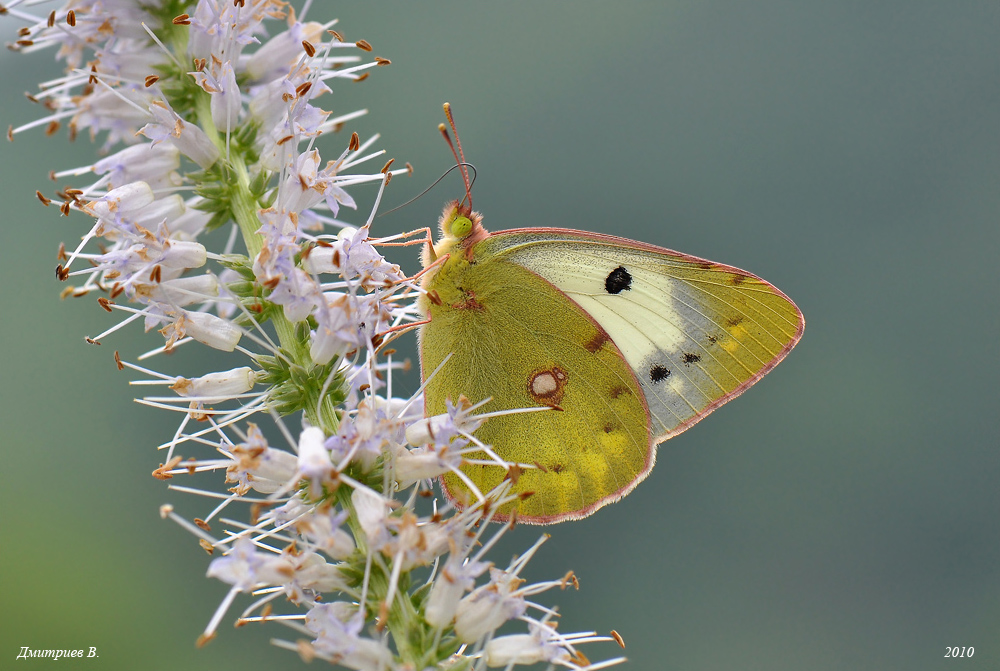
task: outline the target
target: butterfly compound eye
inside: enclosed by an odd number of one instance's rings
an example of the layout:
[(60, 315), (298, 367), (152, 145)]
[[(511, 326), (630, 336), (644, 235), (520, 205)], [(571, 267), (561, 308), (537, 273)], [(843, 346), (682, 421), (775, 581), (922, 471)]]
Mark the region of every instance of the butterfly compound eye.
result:
[(473, 227), (472, 221), (468, 218), (463, 216), (458, 216), (450, 223), (450, 232), (452, 236), (461, 239), (469, 235)]

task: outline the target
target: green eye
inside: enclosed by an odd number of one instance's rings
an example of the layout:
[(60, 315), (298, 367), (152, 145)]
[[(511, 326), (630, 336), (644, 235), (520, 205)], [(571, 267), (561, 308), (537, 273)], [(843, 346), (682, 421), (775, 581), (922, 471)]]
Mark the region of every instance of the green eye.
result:
[(466, 237), (471, 232), (473, 225), (470, 219), (463, 216), (459, 216), (451, 222), (450, 231), (452, 236), (460, 239)]

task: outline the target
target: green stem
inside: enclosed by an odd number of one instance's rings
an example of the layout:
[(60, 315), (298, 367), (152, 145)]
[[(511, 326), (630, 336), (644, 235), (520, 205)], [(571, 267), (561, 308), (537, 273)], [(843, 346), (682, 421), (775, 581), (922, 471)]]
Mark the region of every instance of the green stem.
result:
[[(422, 618), (411, 600), (407, 583), (408, 574), (401, 572), (396, 588), (392, 603), (389, 608), (386, 626), (393, 638), (398, 655), (403, 662), (411, 664), (415, 668), (424, 668), (425, 664), (417, 664), (424, 661), (429, 651), (422, 649), (418, 642), (427, 638)], [(391, 561), (387, 562), (380, 556), (375, 556), (370, 565), (367, 600), (363, 607), (373, 614), (379, 614), (382, 605), (387, 599), (392, 570)], [(335, 494), (341, 507), (348, 512), (347, 523), (355, 538), (360, 554), (364, 556), (373, 551), (367, 546), (365, 533), (360, 524), (351, 498), (352, 488), (342, 485)]]
[[(220, 158), (225, 164), (225, 170), (230, 176), (232, 215), (240, 231), (250, 259), (255, 259), (263, 248), (263, 239), (258, 233), (261, 223), (257, 215), (258, 203), (250, 188), (250, 173), (243, 154), (231, 151), (227, 159)], [(296, 327), (279, 310), (270, 314), (270, 320), (276, 332), (280, 346), (295, 364), (309, 371), (314, 368), (307, 345), (296, 337)], [(328, 434), (336, 433), (339, 423), (335, 405), (326, 398), (321, 401), (317, 398), (314, 402), (307, 403), (304, 412), (310, 424), (321, 427)], [(211, 116), (210, 98), (206, 95), (197, 97), (196, 112), (200, 126), (225, 157), (227, 149), (225, 139), (218, 131)]]

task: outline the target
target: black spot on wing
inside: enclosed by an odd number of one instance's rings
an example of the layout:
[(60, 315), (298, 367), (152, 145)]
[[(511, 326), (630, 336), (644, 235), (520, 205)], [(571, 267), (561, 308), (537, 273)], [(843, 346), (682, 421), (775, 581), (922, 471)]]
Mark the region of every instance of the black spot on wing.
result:
[(654, 383), (660, 382), (668, 377), (671, 373), (671, 371), (661, 365), (657, 364), (651, 367), (650, 372), (650, 380)]
[(618, 294), (631, 288), (632, 276), (623, 266), (618, 266), (606, 277), (605, 284), (606, 291), (610, 294)]
[(682, 361), (685, 365), (689, 365), (693, 363), (697, 363), (701, 359), (700, 355), (693, 353), (684, 353), (682, 357)]

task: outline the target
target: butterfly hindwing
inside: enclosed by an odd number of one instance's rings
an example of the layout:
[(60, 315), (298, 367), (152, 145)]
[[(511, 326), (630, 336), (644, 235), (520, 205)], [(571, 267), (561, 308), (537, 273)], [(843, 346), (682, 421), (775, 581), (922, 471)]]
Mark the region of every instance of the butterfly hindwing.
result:
[[(579, 306), (542, 278), (522, 266), (483, 254), (476, 255), (474, 264), (463, 259), (442, 269), (433, 284), (441, 305), (429, 304), (431, 321), (421, 331), (421, 365), (425, 379), (450, 355), (448, 361), (428, 382), (425, 392), (427, 415), (445, 413), (445, 400), (465, 396), (474, 401), (491, 398), (484, 411), (547, 407), (544, 411), (492, 417), (475, 434), (505, 461), (528, 465), (513, 484), (513, 492), (532, 495), (499, 511), (502, 520), (516, 504), (520, 521), (546, 523), (583, 516), (627, 493), (653, 466), (648, 413), (643, 392), (629, 365), (604, 330)], [(464, 473), (482, 493), (494, 488), (508, 475), (505, 469), (489, 463), (475, 463), (464, 466)], [(467, 489), (456, 474), (448, 474), (442, 479), (451, 496), (461, 498)], [(488, 461), (486, 453), (471, 455), (478, 462)]]

